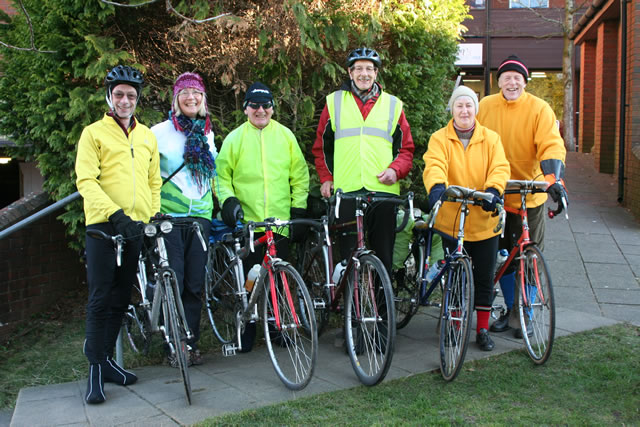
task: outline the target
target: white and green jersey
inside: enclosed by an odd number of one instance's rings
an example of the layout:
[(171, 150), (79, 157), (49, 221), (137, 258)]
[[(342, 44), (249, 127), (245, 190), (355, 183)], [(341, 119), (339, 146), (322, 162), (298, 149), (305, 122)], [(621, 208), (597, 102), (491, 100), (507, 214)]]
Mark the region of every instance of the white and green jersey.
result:
[[(213, 198), (210, 181), (203, 188), (199, 188), (186, 165), (161, 187), (161, 213), (179, 217), (200, 217), (211, 219), (213, 208)], [(158, 147), (160, 154), (160, 169), (163, 180), (169, 176), (183, 164), (183, 156), (186, 139), (184, 134), (176, 130), (171, 120), (167, 120), (150, 128), (158, 141)], [(218, 155), (214, 143), (214, 135), (212, 130), (207, 136), (209, 146), (213, 159)]]

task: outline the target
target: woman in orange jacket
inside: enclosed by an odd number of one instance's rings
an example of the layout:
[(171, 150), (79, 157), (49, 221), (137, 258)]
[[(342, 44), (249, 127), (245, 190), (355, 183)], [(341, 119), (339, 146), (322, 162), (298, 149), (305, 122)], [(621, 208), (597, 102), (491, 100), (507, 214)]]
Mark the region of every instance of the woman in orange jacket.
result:
[[(492, 303), (493, 280), (499, 236), (494, 230), (499, 218), (491, 215), (501, 201), (501, 197), (510, 174), (510, 168), (499, 135), (478, 123), (475, 118), (478, 111), (478, 100), (475, 92), (465, 86), (459, 86), (452, 94), (449, 104), (453, 117), (447, 126), (435, 132), (430, 139), (427, 152), (424, 154), (425, 168), (423, 176), (425, 187), (429, 194), (430, 209), (441, 198), (446, 188), (451, 185), (458, 185), (470, 188), (480, 189), (494, 195), (491, 202), (483, 202), (482, 206), (471, 206), (469, 215), (465, 224), (465, 250), (472, 259), (475, 290), (475, 307), (477, 314), (477, 329), (476, 342), (483, 351), (492, 351), (494, 344), (488, 333), (490, 312)], [(442, 206), (435, 225), (436, 229), (444, 235), (454, 237), (456, 233), (459, 204), (445, 202)], [(453, 250), (456, 242), (445, 239), (443, 244)]]

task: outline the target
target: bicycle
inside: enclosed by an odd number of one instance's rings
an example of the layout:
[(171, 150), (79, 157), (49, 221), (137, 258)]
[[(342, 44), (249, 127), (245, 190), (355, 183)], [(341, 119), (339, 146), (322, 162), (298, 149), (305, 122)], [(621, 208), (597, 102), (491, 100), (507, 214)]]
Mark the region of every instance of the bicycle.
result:
[[(545, 363), (551, 354), (555, 333), (555, 303), (551, 279), (547, 265), (542, 253), (535, 243), (530, 239), (526, 201), (526, 195), (545, 192), (548, 186), (547, 181), (508, 180), (504, 194), (521, 194), (521, 208), (504, 207), (506, 211), (520, 216), (522, 224), (522, 233), (502, 266), (496, 273), (493, 285), (497, 285), (512, 261), (516, 260), (516, 280), (518, 292), (518, 312), (524, 343), (530, 357), (534, 363), (540, 365)], [(562, 198), (555, 211), (548, 207), (548, 216), (552, 218), (561, 213), (564, 208), (568, 220), (566, 201)]]
[[(139, 260), (138, 283), (140, 292), (143, 297), (143, 304), (136, 304), (125, 314), (125, 327), (127, 327), (127, 319), (137, 319), (136, 323), (130, 323), (130, 327), (138, 327), (142, 336), (147, 337), (146, 347), (151, 336), (145, 335), (149, 332), (161, 332), (168, 350), (170, 357), (175, 358), (182, 378), (188, 403), (191, 404), (192, 394), (188, 369), (188, 354), (189, 348), (187, 341), (193, 337), (188, 327), (181, 299), (176, 275), (169, 265), (167, 253), (163, 235), (171, 232), (174, 226), (190, 226), (199, 238), (206, 252), (207, 248), (198, 223), (184, 219), (163, 216), (151, 219), (150, 223), (142, 225), (144, 235), (154, 243), (146, 246)], [(147, 294), (148, 284), (146, 280), (147, 268), (152, 272), (155, 284), (152, 303), (150, 305)], [(93, 237), (111, 239), (115, 238), (97, 230), (89, 230), (88, 234)], [(118, 263), (123, 245), (118, 245), (116, 249)]]
[[(313, 221), (302, 219), (284, 221), (270, 217), (262, 222), (249, 222), (242, 228), (238, 227), (213, 244), (209, 256), (205, 288), (206, 308), (214, 333), (223, 346), (223, 356), (232, 356), (242, 349), (242, 333), (248, 323), (262, 320), (268, 352), (277, 375), (287, 388), (301, 391), (310, 381), (316, 365), (318, 340), (313, 302), (299, 274), (291, 264), (277, 257), (273, 229), (293, 224), (315, 225)], [(245, 277), (242, 259), (260, 245), (266, 245), (266, 251), (251, 292), (245, 288)], [(254, 240), (255, 228), (264, 228), (264, 235)], [(246, 236), (249, 247), (241, 245)], [(258, 311), (259, 301), (261, 307), (259, 316)]]
[(370, 386), (376, 385), (384, 379), (391, 365), (395, 344), (395, 312), (393, 292), (387, 271), (380, 259), (374, 255), (373, 251), (366, 249), (364, 242), (364, 212), (369, 205), (378, 202), (407, 203), (407, 198), (412, 210), (413, 193), (409, 194), (406, 199), (397, 197), (380, 197), (372, 193), (364, 194), (346, 194), (337, 189), (334, 198), (336, 219), (339, 214), (340, 200), (345, 199), (355, 200), (357, 244), (348, 258), (340, 277), (334, 277), (335, 268), (333, 260), (332, 247), (336, 234), (352, 226), (353, 222), (329, 225), (329, 221), (326, 215), (321, 218), (321, 231), (311, 232), (311, 237), (306, 240), (298, 264), (304, 280), (313, 296), (316, 319), (320, 323), (319, 331), (326, 326), (330, 312), (342, 313), (344, 317), (344, 327), (347, 352), (356, 375), (363, 384)]
[[(413, 292), (409, 291), (408, 303), (411, 307), (409, 313), (415, 313), (420, 306), (434, 306), (439, 308), (439, 335), (440, 369), (442, 377), (447, 381), (452, 381), (459, 373), (465, 358), (471, 328), (474, 299), (474, 285), (471, 260), (463, 249), (464, 239), (464, 226), (469, 210), (468, 205), (481, 205), (483, 200), (491, 201), (494, 195), (459, 186), (453, 185), (446, 189), (442, 199), (435, 204), (428, 216), (427, 222), (418, 215), (414, 227), (415, 242), (412, 247), (409, 257), (413, 259), (413, 267), (409, 272), (406, 283), (414, 283)], [(441, 206), (444, 201), (460, 204), (456, 249), (452, 253), (448, 250), (444, 250), (444, 260), (432, 260), (432, 239), (435, 233), (443, 234), (435, 230), (434, 225)], [(434, 262), (440, 262), (439, 271), (430, 279), (428, 278), (429, 270)], [(494, 231), (498, 232), (503, 226), (505, 213), (499, 204), (497, 211), (501, 216), (500, 222)], [(441, 300), (436, 303), (429, 298), (435, 295)], [(441, 291), (441, 295), (433, 293), (437, 290)]]

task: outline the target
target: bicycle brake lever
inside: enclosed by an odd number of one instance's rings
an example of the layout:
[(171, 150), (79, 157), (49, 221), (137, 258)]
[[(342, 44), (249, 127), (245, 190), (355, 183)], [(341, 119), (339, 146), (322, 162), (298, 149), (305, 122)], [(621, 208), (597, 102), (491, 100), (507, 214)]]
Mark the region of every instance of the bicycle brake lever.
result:
[(335, 214), (335, 218), (338, 219), (339, 217), (339, 208), (341, 200), (341, 192), (336, 192), (335, 196), (336, 198)]
[(194, 221), (193, 226), (200, 241), (202, 245), (204, 253), (205, 252), (207, 252), (207, 246), (205, 242), (201, 231), (200, 224)]
[(115, 238), (116, 244), (116, 258), (117, 266), (120, 267), (121, 265), (121, 256), (123, 243), (123, 239), (122, 236), (119, 236)]
[(254, 249), (253, 239), (254, 233), (254, 226), (252, 225), (250, 225), (249, 230), (249, 241), (250, 251), (252, 252), (256, 251)]

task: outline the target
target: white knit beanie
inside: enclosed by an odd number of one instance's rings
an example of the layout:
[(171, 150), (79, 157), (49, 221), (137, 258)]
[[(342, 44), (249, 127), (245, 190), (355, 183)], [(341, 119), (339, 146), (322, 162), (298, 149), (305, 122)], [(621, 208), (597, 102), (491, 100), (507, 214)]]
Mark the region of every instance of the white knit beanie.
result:
[(479, 108), (479, 104), (478, 99), (476, 94), (473, 90), (466, 86), (460, 85), (454, 90), (448, 103), (449, 111), (452, 111), (453, 104), (458, 97), (462, 96), (466, 96), (470, 97), (473, 101), (475, 106), (475, 112), (477, 115)]

